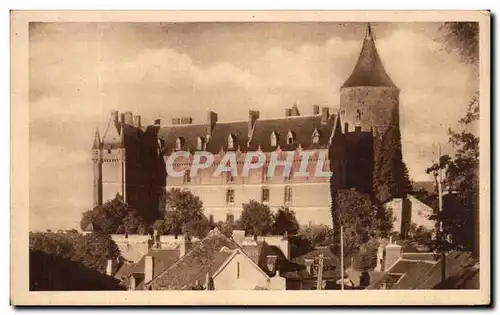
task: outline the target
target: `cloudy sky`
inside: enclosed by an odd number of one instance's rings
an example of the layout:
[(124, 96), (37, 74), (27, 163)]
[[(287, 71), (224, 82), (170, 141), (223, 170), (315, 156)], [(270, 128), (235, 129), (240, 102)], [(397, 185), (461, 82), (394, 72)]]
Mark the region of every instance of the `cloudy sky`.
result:
[[(204, 121), (208, 109), (219, 112), (219, 120), (242, 120), (247, 118), (249, 108), (259, 110), (264, 117), (283, 116), (285, 108), (296, 102), (302, 113), (311, 113), (313, 103), (336, 108), (339, 102), (339, 87), (351, 72), (360, 50), (366, 27), (363, 23), (80, 23), (37, 23), (30, 26), (30, 229), (77, 228), (81, 213), (92, 206), (92, 165), (90, 156), (94, 129), (106, 123), (110, 110), (131, 111), (142, 116), (143, 124), (160, 117), (166, 123), (174, 116), (192, 116), (195, 122)], [(447, 141), (447, 127), (453, 127), (466, 110), (469, 97), (478, 85), (478, 80), (470, 66), (461, 63), (457, 52), (445, 52), (438, 42), (440, 23), (373, 23), (373, 28), (378, 49), (387, 71), (401, 91), (400, 109), (404, 159), (414, 180), (427, 180), (425, 169), (434, 157), (434, 143)]]

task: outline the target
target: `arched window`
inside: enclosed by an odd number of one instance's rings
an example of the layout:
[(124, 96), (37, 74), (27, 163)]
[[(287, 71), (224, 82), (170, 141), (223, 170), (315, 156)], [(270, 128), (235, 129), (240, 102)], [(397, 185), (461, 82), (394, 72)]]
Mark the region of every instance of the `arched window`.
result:
[(312, 142), (315, 143), (319, 143), (320, 138), (320, 134), (318, 130), (316, 129), (315, 129), (312, 136)]
[(205, 150), (205, 138), (201, 137), (198, 137), (197, 144), (197, 150)]
[(360, 110), (358, 108), (356, 111), (356, 121), (361, 121), (361, 117), (362, 115)]
[(273, 131), (271, 135), (270, 142), (271, 142), (271, 146), (277, 146), (277, 136), (276, 132)]
[(228, 149), (234, 149), (234, 138), (232, 134), (229, 134), (227, 141), (227, 145)]
[(293, 144), (293, 143), (295, 139), (294, 135), (292, 131), (289, 131), (287, 135), (287, 144), (289, 145)]

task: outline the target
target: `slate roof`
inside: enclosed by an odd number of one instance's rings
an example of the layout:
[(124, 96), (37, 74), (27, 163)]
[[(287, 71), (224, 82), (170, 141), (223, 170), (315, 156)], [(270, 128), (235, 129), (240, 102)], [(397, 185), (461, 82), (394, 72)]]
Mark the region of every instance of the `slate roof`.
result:
[(295, 270), (282, 273), (282, 276), (288, 279), (301, 279), (316, 278), (316, 275), (311, 274), (308, 270), (306, 260), (312, 260), (322, 254), (324, 258), (324, 266), (327, 266), (323, 272), (323, 279), (333, 279), (340, 278), (340, 261), (336, 255), (327, 247), (323, 247), (321, 248), (317, 248), (301, 256), (294, 258), (292, 262), (300, 267)]
[[(335, 115), (330, 115), (326, 124), (322, 124), (321, 119), (321, 115), (312, 115), (310, 116), (295, 116), (271, 119), (259, 119), (256, 121), (249, 149), (251, 151), (256, 151), (260, 146), (262, 151), (269, 152), (276, 150), (276, 147), (271, 146), (271, 136), (273, 132), (277, 132), (277, 143), (283, 151), (289, 151), (297, 149), (301, 145), (302, 149), (306, 150), (324, 148), (328, 146), (334, 123)], [(320, 132), (319, 143), (313, 143), (312, 139), (313, 133), (316, 128)], [(291, 145), (287, 144), (287, 135), (290, 130), (295, 136), (295, 140)]]
[(402, 259), (397, 262), (384, 276), (370, 285), (367, 289), (380, 289), (382, 285), (392, 275), (402, 275), (399, 281), (393, 285), (390, 289), (414, 289), (459, 288), (460, 286), (469, 287), (474, 287), (478, 288), (478, 275), (476, 275), (476, 270), (472, 266), (477, 262), (468, 253), (452, 252), (447, 255), (446, 260), (446, 269), (447, 279), (443, 284), (441, 281), (441, 266), (440, 261)]
[(164, 271), (169, 267), (179, 260), (180, 252), (178, 249), (149, 249), (148, 253), (141, 258), (133, 267), (130, 272), (133, 273), (144, 273), (145, 265), (145, 256), (153, 256), (153, 262), (154, 266), (153, 271), (153, 277), (157, 276)]
[(184, 138), (184, 144), (181, 148), (181, 150), (186, 151), (195, 150), (197, 149), (198, 137), (206, 138), (207, 134), (208, 126), (207, 124), (185, 124), (183, 125), (176, 125), (162, 126), (158, 132), (158, 136), (161, 140), (163, 138), (165, 142), (164, 145), (164, 150), (168, 155), (174, 150), (176, 146), (176, 142), (178, 138)]
[[(222, 147), (224, 151), (236, 151), (239, 147), (241, 151), (247, 151), (248, 135), (248, 121), (240, 121), (238, 122), (226, 122), (216, 123), (209, 141), (207, 144), (207, 151), (214, 153), (219, 153)], [(227, 149), (227, 141), (229, 134), (232, 134), (234, 138), (234, 149)]]
[(368, 25), (367, 30), (360, 54), (357, 62), (352, 73), (342, 86), (342, 88), (350, 87), (369, 86), (397, 87), (395, 85), (387, 73), (380, 58), (376, 48), (370, 25)]
[(193, 248), (174, 264), (167, 269), (152, 280), (150, 285), (156, 290), (184, 290), (189, 289), (195, 285), (196, 281), (206, 277), (206, 273), (213, 269), (221, 258), (220, 251), (224, 246), (231, 250), (238, 248), (238, 245), (233, 241), (229, 239), (217, 230), (212, 230), (207, 237), (202, 240)]

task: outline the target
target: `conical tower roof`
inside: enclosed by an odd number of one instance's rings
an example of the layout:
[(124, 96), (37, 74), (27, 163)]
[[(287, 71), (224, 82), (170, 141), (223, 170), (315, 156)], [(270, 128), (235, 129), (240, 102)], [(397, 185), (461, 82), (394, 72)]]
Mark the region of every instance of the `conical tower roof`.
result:
[(101, 144), (99, 132), (98, 128), (96, 126), (95, 134), (94, 138), (93, 149), (99, 149)]
[(348, 87), (369, 86), (397, 87), (395, 85), (387, 73), (380, 58), (376, 48), (370, 24), (368, 24), (366, 33), (360, 55), (352, 73), (342, 86), (342, 88)]
[(123, 126), (119, 122), (117, 125), (114, 121), (110, 120), (106, 131), (102, 139), (102, 143), (105, 145), (111, 145), (114, 147), (120, 147), (123, 143)]

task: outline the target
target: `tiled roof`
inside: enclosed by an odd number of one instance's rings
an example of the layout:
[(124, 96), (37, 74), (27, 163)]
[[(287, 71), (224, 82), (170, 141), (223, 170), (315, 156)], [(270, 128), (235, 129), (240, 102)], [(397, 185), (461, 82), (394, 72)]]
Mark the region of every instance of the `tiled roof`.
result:
[(114, 277), (117, 279), (122, 280), (122, 278), (128, 277), (130, 274), (134, 266), (134, 264), (127, 262), (125, 262), (115, 274)]
[(221, 256), (219, 255), (221, 248), (226, 247), (231, 250), (239, 247), (235, 242), (229, 239), (217, 230), (212, 230), (208, 236), (201, 241), (173, 265), (152, 280), (150, 285), (156, 290), (183, 290), (190, 289), (199, 279), (204, 277), (212, 268)]
[(374, 86), (395, 87), (395, 86), (386, 71), (380, 58), (375, 45), (370, 26), (369, 25), (358, 60), (351, 75), (342, 86), (342, 88), (350, 87), (369, 86)]
[(391, 289), (431, 289), (445, 287), (450, 288), (454, 288), (461, 285), (474, 287), (478, 282), (474, 282), (476, 275), (471, 267), (476, 261), (467, 253), (452, 252), (447, 255), (446, 260), (446, 269), (447, 281), (443, 284), (441, 281), (441, 265), (439, 261), (431, 262), (433, 261), (403, 259), (399, 260), (391, 269), (386, 272), (385, 276), (371, 284), (368, 289), (380, 289), (385, 281), (392, 275), (397, 274), (402, 275), (399, 281), (392, 286)]
[(180, 252), (178, 249), (150, 249), (147, 254), (142, 257), (139, 262), (134, 265), (130, 272), (133, 273), (144, 273), (145, 265), (145, 256), (153, 256), (153, 262), (154, 266), (153, 271), (153, 277), (157, 276), (164, 271), (169, 267), (179, 260)]
[[(289, 151), (297, 149), (301, 145), (302, 149), (306, 150), (313, 149), (326, 148), (330, 139), (334, 121), (335, 115), (330, 115), (327, 124), (322, 124), (322, 115), (313, 115), (311, 116), (298, 116), (270, 119), (260, 119), (256, 121), (250, 145), (249, 150), (254, 151), (260, 147), (263, 152), (271, 152), (277, 148), (271, 145), (271, 136), (273, 132), (277, 132), (277, 143), (283, 151)], [(319, 143), (313, 143), (312, 138), (315, 128), (320, 132)], [(291, 144), (287, 144), (287, 136), (290, 130), (295, 135), (295, 141)]]
[(340, 278), (340, 261), (336, 255), (327, 247), (321, 247), (323, 248), (318, 248), (294, 259), (291, 261), (298, 267), (295, 270), (282, 273), (282, 276), (289, 279), (295, 279), (302, 278), (300, 279), (314, 278), (317, 276), (312, 274), (307, 270), (306, 264), (307, 266), (306, 260), (312, 260), (316, 258), (321, 254), (323, 254), (324, 260), (324, 264), (325, 268), (323, 272), (323, 278), (325, 279)]

